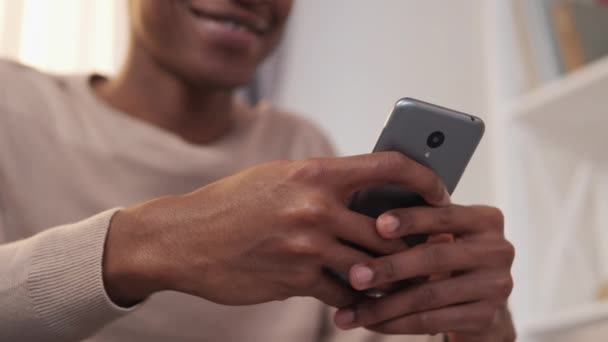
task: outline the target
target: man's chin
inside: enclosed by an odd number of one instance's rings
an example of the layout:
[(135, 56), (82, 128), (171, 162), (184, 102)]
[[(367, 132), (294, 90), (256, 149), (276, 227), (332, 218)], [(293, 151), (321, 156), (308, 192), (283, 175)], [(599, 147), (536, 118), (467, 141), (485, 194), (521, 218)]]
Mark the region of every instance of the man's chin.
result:
[(215, 72), (211, 74), (207, 73), (201, 73), (185, 75), (183, 78), (192, 86), (214, 90), (223, 91), (232, 91), (245, 86), (251, 83), (254, 77), (254, 73), (251, 72), (243, 73), (228, 72), (220, 74)]

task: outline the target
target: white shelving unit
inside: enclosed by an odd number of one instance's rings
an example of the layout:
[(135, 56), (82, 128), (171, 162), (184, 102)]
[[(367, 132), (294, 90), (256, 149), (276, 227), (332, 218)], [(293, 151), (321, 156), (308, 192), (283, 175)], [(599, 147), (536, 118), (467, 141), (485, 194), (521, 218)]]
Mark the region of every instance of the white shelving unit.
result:
[[(608, 326), (605, 321), (608, 321), (608, 304), (600, 303), (598, 304), (592, 304), (568, 311), (559, 312), (528, 323), (521, 326), (520, 330), (523, 335), (527, 337), (550, 341), (598, 341), (597, 336), (608, 336)], [(581, 337), (594, 333), (596, 339), (585, 339)], [(578, 339), (573, 338), (578, 335)]]
[(498, 181), (498, 204), (504, 209), (507, 220), (507, 233), (516, 246), (517, 254), (514, 270), (516, 284), (511, 303), (520, 337), (518, 341), (529, 342), (570, 342), (605, 341), (608, 335), (608, 302), (600, 302), (596, 298), (599, 287), (608, 281), (608, 58), (598, 61), (564, 77), (530, 90), (525, 89), (523, 73), (525, 69), (521, 62), (511, 0), (491, 0), (484, 2), (484, 27), (486, 45), (488, 82), (491, 100), (489, 104), (495, 128), (491, 132), (495, 153), (495, 176)]
[[(523, 187), (510, 194), (512, 200), (526, 206), (525, 214), (527, 223), (519, 227), (541, 234), (528, 233), (526, 237), (537, 250), (536, 259), (526, 260), (529, 276), (533, 279), (531, 293), (535, 301), (528, 310), (536, 312), (520, 325), (521, 335), (535, 341), (589, 341), (591, 336), (607, 336), (608, 332), (608, 303), (596, 302), (595, 296), (601, 283), (607, 280), (608, 255), (606, 249), (608, 227), (603, 211), (608, 210), (608, 198), (606, 194), (606, 161), (608, 154), (608, 59), (604, 59), (579, 71), (517, 98), (507, 112), (513, 122), (514, 136), (519, 136), (523, 143), (512, 150), (525, 171), (519, 173)], [(513, 182), (517, 182), (518, 176), (514, 174)]]
[(508, 111), (514, 119), (528, 125), (532, 128), (544, 132), (557, 138), (556, 142), (579, 153), (586, 154), (597, 151), (596, 158), (608, 157), (606, 150), (608, 143), (607, 119), (608, 115), (608, 58), (605, 58), (580, 70), (523, 95), (515, 100)]

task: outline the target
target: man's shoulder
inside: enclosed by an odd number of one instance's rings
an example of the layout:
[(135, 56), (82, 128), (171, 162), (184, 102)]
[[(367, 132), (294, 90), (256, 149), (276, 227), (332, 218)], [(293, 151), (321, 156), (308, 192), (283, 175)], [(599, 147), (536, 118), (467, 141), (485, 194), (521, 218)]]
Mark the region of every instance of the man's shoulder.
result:
[(263, 113), (268, 116), (267, 122), (274, 129), (290, 130), (293, 133), (297, 133), (313, 137), (317, 137), (326, 139), (327, 137), (325, 133), (318, 125), (303, 114), (277, 107), (268, 101), (264, 100), (257, 105), (256, 108), (258, 112)]
[(27, 91), (33, 86), (40, 83), (53, 82), (56, 77), (38, 70), (34, 68), (13, 60), (0, 58), (0, 82), (3, 90), (11, 89), (14, 91)]
[(0, 109), (4, 112), (17, 112), (21, 114), (34, 113), (40, 112), (49, 109), (48, 100), (55, 97), (55, 93), (60, 92), (65, 87), (64, 78), (57, 76), (45, 73), (33, 68), (14, 61), (4, 59), (0, 59)]
[(275, 107), (269, 101), (261, 101), (255, 108), (263, 123), (264, 129), (269, 135), (275, 143), (280, 143), (286, 146), (290, 146), (295, 158), (303, 158), (321, 156), (333, 156), (335, 152), (331, 141), (325, 132), (314, 122), (305, 116), (294, 112)]
[(76, 86), (81, 78), (75, 77), (48, 74), (16, 62), (0, 59), (0, 145), (8, 146), (12, 142), (15, 152), (20, 145), (32, 147), (36, 145), (42, 148), (48, 148), (48, 144), (56, 141), (57, 137), (72, 137), (76, 127), (80, 127), (82, 120), (73, 120), (80, 109), (76, 104), (79, 99)]
[(0, 58), (0, 76), (20, 74), (25, 73), (29, 73), (37, 70), (18, 62), (10, 59), (4, 58)]

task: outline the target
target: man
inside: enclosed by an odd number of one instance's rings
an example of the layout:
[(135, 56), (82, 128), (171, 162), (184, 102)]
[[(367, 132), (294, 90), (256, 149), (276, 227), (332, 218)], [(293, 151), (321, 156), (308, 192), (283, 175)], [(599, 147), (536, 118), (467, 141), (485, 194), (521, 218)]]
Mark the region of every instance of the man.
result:
[[(394, 339), (400, 341), (513, 341), (513, 327), (504, 305), (513, 285), (510, 272), (514, 248), (504, 239), (502, 217), (497, 208), (453, 206), (441, 182), (431, 171), (394, 152), (341, 158), (313, 158), (332, 154), (329, 143), (310, 123), (263, 105), (252, 108), (233, 99), (233, 90), (249, 81), (260, 63), (277, 44), (292, 4), (290, 0), (131, 0), (131, 41), (127, 61), (117, 77), (54, 77), (8, 62), (0, 64), (0, 150), (0, 233), (0, 341), (306, 341), (328, 340), (370, 341)], [(395, 210), (375, 220), (350, 211), (343, 205), (352, 193), (369, 185), (395, 182), (421, 194), (433, 207)], [(433, 275), (429, 281), (376, 300), (366, 299), (331, 276), (328, 269), (347, 274), (354, 289), (363, 290), (418, 276)], [(402, 236), (419, 233), (453, 235), (456, 241), (428, 243), (408, 250), (401, 241)], [(349, 241), (377, 252), (381, 257), (374, 258), (341, 242)], [(329, 312), (324, 304), (338, 308), (332, 324), (324, 319)], [(428, 335), (408, 337), (383, 335)], [(334, 325), (349, 332), (337, 332)]]

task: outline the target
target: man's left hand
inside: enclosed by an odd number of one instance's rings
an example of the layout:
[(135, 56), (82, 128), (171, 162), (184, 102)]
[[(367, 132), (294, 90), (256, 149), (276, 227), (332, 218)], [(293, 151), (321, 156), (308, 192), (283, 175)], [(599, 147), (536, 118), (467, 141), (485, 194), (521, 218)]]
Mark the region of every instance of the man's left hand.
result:
[(425, 243), (400, 253), (380, 257), (366, 263), (352, 266), (349, 276), (351, 285), (358, 290), (389, 286), (397, 281), (440, 274), (450, 275), (424, 281), (417, 285), (400, 290), (379, 299), (365, 299), (352, 307), (340, 309), (334, 318), (337, 325), (344, 329), (360, 327), (387, 334), (426, 334), (447, 333), (453, 342), (512, 341), (508, 333), (503, 334), (496, 329), (513, 329), (509, 318), (503, 325), (504, 307), (513, 287), (513, 281), (510, 270), (515, 254), (514, 247), (504, 237), (504, 217), (498, 209), (484, 206), (462, 206), (452, 205), (447, 207), (418, 207), (392, 210), (380, 216), (377, 221), (377, 228), (380, 235), (388, 239), (398, 239), (406, 236), (420, 234), (452, 234), (455, 241), (444, 243)]

